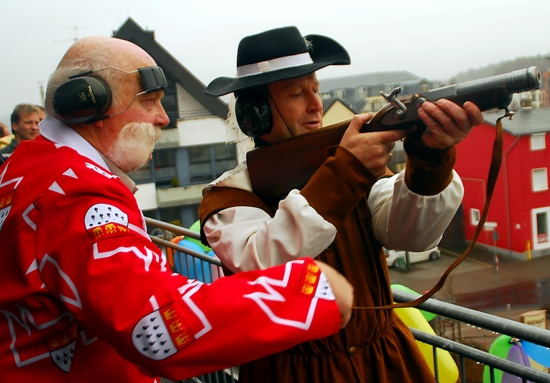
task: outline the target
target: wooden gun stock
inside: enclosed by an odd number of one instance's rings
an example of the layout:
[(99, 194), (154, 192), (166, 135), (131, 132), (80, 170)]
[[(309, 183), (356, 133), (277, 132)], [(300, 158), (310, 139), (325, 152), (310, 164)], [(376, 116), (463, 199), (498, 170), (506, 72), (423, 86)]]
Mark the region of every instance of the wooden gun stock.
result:
[[(251, 150), (247, 154), (247, 164), (253, 191), (263, 199), (274, 199), (286, 195), (291, 189), (300, 189), (306, 184), (313, 174), (325, 161), (325, 152), (328, 147), (338, 145), (351, 120), (347, 120), (315, 131), (290, 138), (277, 143)], [(424, 101), (434, 101), (445, 98), (460, 105), (467, 101), (473, 101), (483, 112), (494, 108), (507, 109), (513, 99), (513, 94), (540, 88), (541, 82), (541, 73), (535, 66), (515, 71), (509, 73), (434, 89), (429, 91), (397, 98), (394, 96), (399, 93), (398, 87), (389, 95), (384, 95), (390, 102), (376, 113), (376, 115), (360, 130), (364, 132), (398, 129), (412, 126), (421, 122), (417, 112)]]

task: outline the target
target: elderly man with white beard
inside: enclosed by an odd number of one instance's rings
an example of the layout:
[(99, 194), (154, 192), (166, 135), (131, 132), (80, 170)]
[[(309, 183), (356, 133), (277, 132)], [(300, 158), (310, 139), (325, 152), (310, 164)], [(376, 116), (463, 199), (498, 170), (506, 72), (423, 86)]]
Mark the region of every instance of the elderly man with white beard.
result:
[(128, 41), (105, 37), (91, 37), (78, 40), (67, 52), (49, 81), (46, 97), (47, 116), (40, 124), (41, 136), (35, 140), (22, 142), (16, 151), (0, 168), (0, 368), (2, 381), (79, 382), (159, 382), (158, 376), (179, 380), (232, 366), (291, 347), (299, 343), (337, 333), (349, 321), (354, 291), (346, 280), (325, 263), (302, 259), (269, 269), (222, 278), (209, 285), (172, 273), (164, 256), (148, 236), (142, 214), (134, 197), (135, 185), (125, 173), (138, 169), (150, 160), (155, 141), (169, 121), (161, 102), (167, 84), (163, 71), (145, 51)]

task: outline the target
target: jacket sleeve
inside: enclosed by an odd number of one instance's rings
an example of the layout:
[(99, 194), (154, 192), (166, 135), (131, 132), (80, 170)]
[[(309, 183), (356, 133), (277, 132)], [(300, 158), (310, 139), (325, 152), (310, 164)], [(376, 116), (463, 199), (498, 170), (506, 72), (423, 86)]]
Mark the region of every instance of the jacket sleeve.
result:
[(142, 216), (133, 196), (121, 182), (104, 174), (90, 174), (82, 169), (76, 169), (74, 177), (63, 177), (55, 182), (56, 187), (36, 201), (37, 216), (31, 218), (37, 222), (37, 262), (46, 291), (56, 296), (78, 322), (79, 327), (113, 346), (122, 355), (151, 374), (177, 379), (193, 376), (235, 365), (289, 348), (304, 341), (323, 337), (336, 333), (340, 327), (340, 315), (329, 284), (317, 265), (310, 260), (301, 259), (262, 271), (254, 271), (220, 279), (209, 285), (172, 273), (164, 256), (148, 237)]

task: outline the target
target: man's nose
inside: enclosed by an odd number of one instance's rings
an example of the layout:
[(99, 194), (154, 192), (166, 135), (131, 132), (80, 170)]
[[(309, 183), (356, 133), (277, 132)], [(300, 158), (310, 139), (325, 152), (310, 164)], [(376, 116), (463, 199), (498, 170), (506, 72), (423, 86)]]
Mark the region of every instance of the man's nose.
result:
[(314, 110), (322, 110), (323, 108), (322, 99), (319, 93), (317, 92), (312, 92), (310, 98), (310, 102), (309, 104), (311, 109)]
[(160, 103), (159, 108), (159, 110), (155, 117), (155, 125), (162, 127), (166, 127), (170, 122), (170, 120), (163, 106)]

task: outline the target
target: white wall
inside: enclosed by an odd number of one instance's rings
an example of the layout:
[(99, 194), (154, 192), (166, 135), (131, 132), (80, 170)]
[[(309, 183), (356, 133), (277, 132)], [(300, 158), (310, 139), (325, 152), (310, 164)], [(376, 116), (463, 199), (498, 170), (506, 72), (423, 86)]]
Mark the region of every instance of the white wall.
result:
[(138, 190), (135, 194), (140, 209), (144, 211), (156, 209), (158, 206), (156, 192), (156, 188), (154, 183), (149, 183), (145, 184), (141, 184), (137, 185)]
[(224, 143), (226, 142), (226, 134), (227, 126), (225, 120), (218, 117), (213, 117), (207, 118), (182, 120), (178, 121), (179, 144), (183, 147)]

